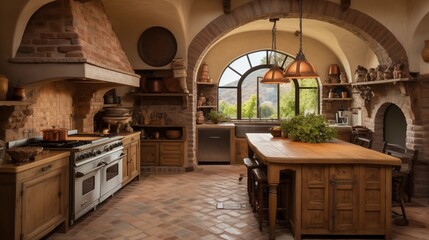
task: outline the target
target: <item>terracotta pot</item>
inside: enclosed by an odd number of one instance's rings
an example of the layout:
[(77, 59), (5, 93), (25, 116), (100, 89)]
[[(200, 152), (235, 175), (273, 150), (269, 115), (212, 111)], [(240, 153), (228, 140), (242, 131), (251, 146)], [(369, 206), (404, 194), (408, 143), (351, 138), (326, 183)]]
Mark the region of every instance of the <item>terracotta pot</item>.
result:
[(0, 100), (6, 100), (8, 88), (8, 84), (9, 80), (5, 76), (1, 75), (0, 76)]
[(425, 45), (421, 52), (422, 59), (426, 62), (429, 62), (429, 40), (425, 40)]
[(16, 87), (14, 88), (13, 89), (13, 96), (14, 100), (22, 101), (25, 100), (26, 96), (25, 94), (25, 90), (24, 88)]

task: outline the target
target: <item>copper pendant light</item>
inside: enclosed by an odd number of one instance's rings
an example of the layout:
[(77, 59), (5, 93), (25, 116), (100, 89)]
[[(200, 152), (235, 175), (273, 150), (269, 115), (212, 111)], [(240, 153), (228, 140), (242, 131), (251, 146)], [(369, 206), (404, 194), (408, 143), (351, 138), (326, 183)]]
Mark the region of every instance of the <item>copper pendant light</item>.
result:
[(304, 54), (302, 50), (302, 11), (303, 13), (302, 7), (303, 3), (302, 5), (303, 0), (300, 0), (300, 30), (299, 34), (300, 38), (300, 45), (299, 52), (296, 57), (294, 61), (288, 66), (284, 72), (284, 77), (286, 78), (295, 79), (314, 78), (319, 77), (319, 75), (313, 65), (306, 59)]
[(270, 60), (274, 57), (274, 62), (272, 66), (268, 72), (266, 72), (262, 80), (261, 79), (261, 83), (266, 84), (276, 84), (285, 83), (289, 82), (289, 80), (284, 78), (283, 76), (283, 72), (280, 68), (277, 63), (276, 48), (276, 22), (280, 19), (276, 18), (272, 18), (269, 20), (275, 24), (273, 24), (272, 33), (272, 51), (270, 56)]

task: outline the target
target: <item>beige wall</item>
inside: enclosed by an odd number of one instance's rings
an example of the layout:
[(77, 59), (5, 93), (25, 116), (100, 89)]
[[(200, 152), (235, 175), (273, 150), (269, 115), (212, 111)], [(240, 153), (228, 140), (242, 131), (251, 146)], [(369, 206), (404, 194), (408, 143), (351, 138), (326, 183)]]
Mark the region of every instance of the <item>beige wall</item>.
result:
[[(258, 49), (271, 49), (271, 31), (262, 31), (258, 32), (248, 32), (234, 35), (225, 39), (221, 42), (213, 47), (206, 55), (203, 61), (207, 63), (209, 67), (210, 75), (215, 82), (219, 81), (220, 76), (225, 68), (234, 60), (239, 56)], [(314, 39), (304, 38), (305, 44), (303, 47), (304, 53), (308, 60), (314, 64), (320, 75), (321, 80), (324, 80), (327, 76), (327, 72), (329, 65), (333, 63), (340, 64), (336, 54), (334, 53), (324, 45)], [(294, 56), (298, 53), (299, 45), (298, 38), (292, 34), (282, 33), (277, 33), (277, 50)]]

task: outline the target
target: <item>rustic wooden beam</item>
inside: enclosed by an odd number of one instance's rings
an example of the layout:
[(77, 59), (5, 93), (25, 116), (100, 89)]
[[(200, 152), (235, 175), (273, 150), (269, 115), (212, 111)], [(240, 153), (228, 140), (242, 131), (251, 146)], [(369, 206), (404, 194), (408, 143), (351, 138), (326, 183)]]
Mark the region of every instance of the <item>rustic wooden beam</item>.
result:
[(351, 4), (351, 0), (341, 0), (341, 10), (344, 11), (346, 11), (349, 7), (350, 9)]
[(231, 11), (231, 0), (223, 0), (223, 10), (225, 14), (229, 14)]

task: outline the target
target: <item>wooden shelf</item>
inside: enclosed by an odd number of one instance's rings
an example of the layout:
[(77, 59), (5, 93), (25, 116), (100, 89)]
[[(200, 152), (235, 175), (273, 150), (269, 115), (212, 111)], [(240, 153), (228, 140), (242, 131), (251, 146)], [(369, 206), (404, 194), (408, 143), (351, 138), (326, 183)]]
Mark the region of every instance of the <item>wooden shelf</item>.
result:
[(325, 86), (323, 87), (328, 86), (349, 86), (353, 84), (351, 83), (325, 83), (327, 84), (322, 84), (322, 86)]
[(176, 125), (139, 125), (136, 124), (132, 125), (132, 127), (141, 128), (147, 127), (156, 128), (181, 128), (184, 126)]
[(186, 93), (148, 93), (132, 92), (134, 93), (129, 93), (132, 95), (146, 97), (185, 97), (192, 96), (192, 94)]
[(0, 106), (11, 106), (26, 105), (30, 105), (31, 103), (27, 101), (13, 101), (3, 100), (5, 101), (0, 101)]
[(374, 81), (356, 82), (355, 82), (350, 85), (355, 86), (370, 85), (381, 84), (392, 83), (394, 84), (398, 82), (412, 82), (416, 81), (408, 78), (399, 78), (397, 79), (379, 80)]
[(103, 107), (108, 107), (106, 108), (110, 107), (114, 108), (115, 107), (119, 107), (122, 105), (120, 104), (103, 104)]
[(212, 86), (217, 85), (217, 83), (211, 82), (197, 82), (198, 85), (208, 85)]
[(217, 106), (209, 105), (211, 106), (198, 106), (197, 109), (210, 109), (217, 108)]
[(351, 101), (354, 99), (352, 98), (322, 98), (323, 101)]
[(183, 105), (182, 103), (183, 109), (186, 109), (188, 105), (188, 97), (193, 95), (189, 93), (148, 93), (134, 92), (130, 92), (129, 95), (137, 96), (139, 97), (158, 98), (177, 97), (183, 98), (182, 99)]

